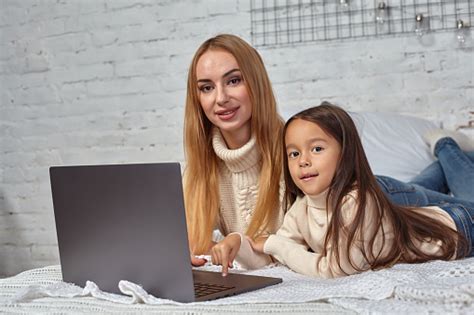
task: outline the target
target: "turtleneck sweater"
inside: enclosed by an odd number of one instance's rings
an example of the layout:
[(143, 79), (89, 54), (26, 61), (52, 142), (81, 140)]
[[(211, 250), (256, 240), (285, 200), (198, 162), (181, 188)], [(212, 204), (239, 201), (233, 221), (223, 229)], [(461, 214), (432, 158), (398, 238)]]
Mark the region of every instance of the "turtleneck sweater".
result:
[[(276, 234), (269, 236), (264, 245), (264, 252), (271, 255), (279, 261), (298, 273), (327, 278), (337, 277), (360, 272), (354, 268), (354, 266), (366, 271), (370, 266), (360, 249), (364, 248), (369, 254), (368, 240), (358, 239), (351, 245), (348, 256), (346, 249), (348, 241), (341, 226), (339, 237), (339, 244), (340, 264), (344, 271), (342, 271), (333, 255), (334, 249), (328, 246), (326, 255), (323, 255), (325, 240), (331, 218), (331, 213), (326, 207), (327, 190), (316, 196), (304, 196), (298, 198), (286, 214), (282, 225)], [(371, 215), (376, 209), (372, 201), (368, 198), (365, 217), (363, 231), (367, 231), (369, 235), (377, 229), (376, 239), (374, 243), (374, 253), (381, 251), (382, 258), (386, 254), (393, 243), (394, 235), (393, 230), (386, 220), (382, 220), (383, 232), (371, 219)], [(357, 191), (352, 191), (343, 200), (341, 211), (344, 225), (349, 225), (357, 212)], [(454, 222), (447, 212), (438, 207), (412, 208), (414, 210), (438, 219), (441, 224), (456, 230)], [(414, 244), (426, 254), (437, 254), (441, 253), (440, 241), (434, 240), (426, 240), (422, 242), (414, 239)], [(385, 243), (382, 242), (382, 236), (385, 236)], [(348, 261), (350, 255), (353, 265)]]
[[(212, 142), (213, 148), (219, 160), (219, 175), (220, 207), (218, 223), (218, 227), (224, 237), (232, 233), (238, 233), (241, 237), (241, 246), (238, 254), (235, 259), (245, 268), (259, 268), (271, 262), (269, 255), (255, 253), (251, 247), (249, 241), (244, 235), (248, 228), (254, 213), (258, 195), (260, 173), (261, 169), (261, 155), (256, 145), (256, 140), (254, 136), (244, 145), (238, 149), (232, 150), (228, 148), (222, 135), (218, 129), (214, 127)], [(282, 224), (284, 213), (280, 205), (276, 226), (278, 227)], [(282, 180), (280, 183), (280, 200), (282, 200), (284, 185)], [(276, 231), (267, 231), (273, 233)]]
[[(219, 230), (225, 236), (233, 232), (245, 233), (251, 221), (257, 201), (261, 166), (261, 155), (256, 146), (256, 140), (254, 136), (244, 145), (238, 149), (232, 150), (228, 148), (222, 135), (218, 129), (214, 127), (212, 143), (213, 148), (219, 160), (219, 172), (220, 206), (218, 225)], [(283, 220), (283, 212), (281, 208), (277, 219), (277, 227), (280, 226)], [(280, 188), (280, 196), (282, 196), (284, 187), (281, 183)]]

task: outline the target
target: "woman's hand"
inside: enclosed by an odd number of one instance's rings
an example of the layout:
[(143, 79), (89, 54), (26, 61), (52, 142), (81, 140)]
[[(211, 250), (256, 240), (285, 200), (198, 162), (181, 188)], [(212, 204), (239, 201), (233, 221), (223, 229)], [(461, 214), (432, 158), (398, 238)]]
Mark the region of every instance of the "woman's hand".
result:
[[(204, 265), (208, 261), (207, 259), (202, 257), (203, 256), (199, 257), (193, 254), (191, 245), (190, 248), (191, 256), (190, 254), (191, 262), (192, 266), (196, 267), (200, 267)], [(205, 253), (207, 255), (208, 255), (211, 248), (216, 244), (215, 242), (211, 242), (211, 244), (209, 248)]]
[(228, 272), (228, 268), (233, 266), (233, 261), (237, 254), (240, 248), (241, 242), (241, 238), (240, 234), (231, 234), (226, 236), (223, 240), (212, 247), (211, 252), (212, 263), (216, 265), (222, 265), (222, 275), (226, 276)]
[(207, 261), (205, 258), (200, 258), (195, 256), (191, 254), (191, 262), (192, 266), (197, 267), (203, 266)]
[(268, 236), (264, 237), (260, 237), (255, 240), (252, 240), (250, 237), (249, 240), (250, 244), (255, 252), (262, 253), (264, 253), (264, 245), (268, 237)]

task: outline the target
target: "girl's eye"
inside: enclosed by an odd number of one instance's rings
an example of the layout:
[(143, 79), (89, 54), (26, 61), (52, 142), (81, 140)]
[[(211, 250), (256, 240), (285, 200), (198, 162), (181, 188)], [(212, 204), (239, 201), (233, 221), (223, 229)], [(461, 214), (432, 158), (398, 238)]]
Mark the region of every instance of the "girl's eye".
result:
[(202, 85), (204, 86), (200, 86), (199, 89), (202, 92), (207, 93), (211, 91), (212, 89), (212, 87), (208, 85)]
[(288, 157), (291, 159), (292, 158), (296, 158), (299, 154), (299, 152), (295, 151), (290, 152), (288, 153)]
[(240, 83), (241, 82), (241, 78), (237, 77), (230, 79), (228, 82), (229, 85), (236, 85)]
[(319, 146), (316, 146), (312, 148), (311, 151), (311, 152), (318, 153), (324, 150), (323, 148)]

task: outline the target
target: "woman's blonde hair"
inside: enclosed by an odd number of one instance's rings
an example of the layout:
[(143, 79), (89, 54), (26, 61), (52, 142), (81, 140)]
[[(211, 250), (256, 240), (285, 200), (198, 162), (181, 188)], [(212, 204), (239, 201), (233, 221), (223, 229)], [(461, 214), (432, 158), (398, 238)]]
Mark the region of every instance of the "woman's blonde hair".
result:
[(184, 175), (184, 191), (188, 231), (191, 249), (195, 255), (204, 253), (209, 249), (212, 239), (212, 232), (216, 225), (220, 208), (218, 169), (218, 159), (212, 147), (212, 124), (205, 115), (200, 104), (197, 82), (196, 67), (201, 56), (209, 50), (223, 50), (232, 54), (238, 63), (252, 106), (251, 127), (252, 133), (256, 138), (256, 145), (261, 154), (261, 171), (259, 181), (258, 199), (246, 234), (251, 237), (255, 237), (265, 230), (273, 231), (277, 228), (275, 224), (280, 208), (280, 183), (283, 162), (281, 154), (283, 121), (277, 112), (276, 103), (271, 84), (262, 59), (255, 49), (239, 37), (227, 34), (222, 34), (207, 40), (197, 49), (190, 66), (188, 75), (184, 127), (184, 146), (187, 164)]

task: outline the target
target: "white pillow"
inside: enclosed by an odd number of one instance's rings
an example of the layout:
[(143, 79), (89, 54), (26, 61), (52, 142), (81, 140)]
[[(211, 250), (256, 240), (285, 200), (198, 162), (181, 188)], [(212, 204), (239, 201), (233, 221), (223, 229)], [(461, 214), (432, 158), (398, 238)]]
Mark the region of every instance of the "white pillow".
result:
[(370, 165), (375, 175), (384, 175), (392, 177), (405, 182), (409, 181), (435, 160), (430, 151), (422, 136), (429, 130), (439, 128), (435, 123), (424, 119), (396, 114), (391, 113), (369, 112), (351, 112), (350, 114), (354, 121), (358, 129)]

